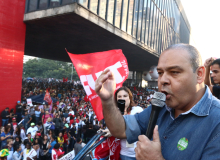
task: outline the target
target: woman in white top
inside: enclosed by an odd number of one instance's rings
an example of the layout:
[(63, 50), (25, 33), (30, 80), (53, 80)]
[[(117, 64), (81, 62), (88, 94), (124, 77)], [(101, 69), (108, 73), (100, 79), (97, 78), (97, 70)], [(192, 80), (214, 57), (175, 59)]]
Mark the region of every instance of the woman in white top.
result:
[[(133, 106), (134, 104), (133, 100), (133, 96), (131, 92), (127, 87), (124, 86), (120, 88), (115, 92), (115, 100), (116, 104), (118, 104), (117, 101), (120, 100), (125, 100), (125, 104), (124, 113), (122, 114), (126, 115), (129, 114), (133, 115), (141, 112), (144, 110), (141, 107), (137, 106)], [(136, 142), (132, 144), (128, 144), (127, 140), (125, 139), (121, 139), (120, 143), (121, 147), (120, 156), (121, 160), (136, 160), (135, 156), (135, 152), (134, 150), (136, 146)], [(106, 136), (110, 137), (111, 135), (111, 134), (108, 129), (103, 131), (108, 133), (104, 136)]]

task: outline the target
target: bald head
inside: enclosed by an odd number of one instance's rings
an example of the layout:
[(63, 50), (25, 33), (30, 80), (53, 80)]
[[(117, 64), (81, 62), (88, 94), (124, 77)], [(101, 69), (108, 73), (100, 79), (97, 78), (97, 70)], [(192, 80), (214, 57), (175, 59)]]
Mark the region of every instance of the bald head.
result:
[(170, 50), (174, 50), (179, 49), (187, 51), (188, 54), (189, 52), (190, 58), (190, 62), (194, 73), (196, 71), (198, 67), (202, 65), (202, 60), (201, 56), (199, 52), (194, 46), (187, 44), (179, 43), (181, 44), (175, 44), (170, 46), (165, 50), (163, 52)]

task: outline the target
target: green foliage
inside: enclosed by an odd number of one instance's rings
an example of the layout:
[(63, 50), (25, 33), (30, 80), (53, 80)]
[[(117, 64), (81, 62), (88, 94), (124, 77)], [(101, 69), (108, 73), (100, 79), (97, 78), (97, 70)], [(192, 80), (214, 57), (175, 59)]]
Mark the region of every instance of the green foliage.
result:
[[(23, 77), (33, 77), (50, 78), (54, 78), (61, 79), (64, 77), (68, 77), (69, 81), (71, 79), (72, 67), (72, 63), (63, 62), (39, 58), (37, 59), (31, 59), (24, 63), (23, 70)], [(73, 74), (72, 79), (75, 80), (79, 80), (78, 76), (75, 70), (75, 68), (73, 68)]]

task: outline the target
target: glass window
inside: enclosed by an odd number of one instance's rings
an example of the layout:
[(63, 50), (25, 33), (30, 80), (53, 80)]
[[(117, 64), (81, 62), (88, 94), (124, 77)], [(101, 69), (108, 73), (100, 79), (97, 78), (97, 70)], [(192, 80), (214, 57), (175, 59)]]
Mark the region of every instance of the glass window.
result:
[(136, 31), (137, 35), (136, 37), (138, 41), (139, 40), (140, 40), (141, 27), (142, 19), (143, 9), (144, 3), (143, 5), (144, 1), (145, 0), (139, 0), (139, 10), (138, 19), (138, 23), (137, 21), (138, 25), (137, 32)]
[(141, 35), (141, 40), (140, 38), (141, 42), (144, 42), (144, 34), (145, 30), (146, 16), (146, 12), (147, 0), (144, 0), (143, 4), (144, 2), (143, 7), (143, 13), (142, 22)]
[(133, 77), (133, 71), (129, 71), (129, 74), (127, 79), (132, 79)]
[[(62, 0), (62, 5), (64, 5), (69, 4), (74, 2), (74, 0)], [(87, 6), (86, 5), (86, 7), (87, 7)]]
[(60, 6), (60, 0), (50, 0), (50, 7), (56, 7)]
[(129, 9), (128, 21), (127, 32), (127, 33), (131, 35), (132, 23), (133, 16), (133, 12), (134, 0), (130, 0)]
[(37, 10), (37, 0), (30, 0), (29, 3), (29, 7), (28, 11), (32, 11)]
[(174, 5), (175, 13), (176, 17), (175, 15), (175, 23), (176, 21), (174, 29), (178, 35), (179, 33), (180, 19), (180, 13), (178, 8), (177, 7), (176, 2)]
[(48, 0), (40, 0), (39, 5), (39, 9), (47, 9), (48, 3), (47, 4)]
[(100, 13), (99, 11), (100, 17), (103, 17), (101, 18), (105, 19), (106, 9), (106, 4), (107, 0), (100, 0)]
[(149, 29), (149, 24), (151, 9), (150, 5), (151, 3), (150, 4), (151, 0), (148, 0), (146, 11), (146, 17), (147, 15), (146, 20), (146, 22), (145, 27), (146, 25), (145, 30), (146, 30), (145, 33), (145, 42), (147, 45), (148, 41), (148, 37)]
[(90, 0), (90, 10), (95, 13), (97, 14), (97, 8), (98, 0)]
[(142, 22), (143, 20), (142, 24), (142, 28), (140, 29), (142, 29), (141, 32), (141, 40), (144, 44), (145, 27), (146, 21), (147, 5), (147, 0), (144, 0), (144, 4), (143, 7), (144, 5), (143, 10), (143, 15)]
[(87, 8), (88, 4), (88, 0), (78, 0), (79, 4), (80, 4)]
[(152, 25), (151, 40), (151, 48), (154, 49), (155, 36), (156, 26), (157, 18), (156, 20), (157, 14), (157, 9), (155, 5), (153, 5), (153, 21)]
[(154, 43), (153, 47), (156, 51), (157, 47), (156, 49), (157, 46), (155, 45), (157, 45), (158, 37), (158, 32), (159, 18), (159, 11), (156, 7), (156, 12), (157, 10), (156, 14), (157, 12), (156, 17), (155, 28), (154, 39)]
[(150, 11), (149, 18), (149, 22), (148, 29), (149, 27), (148, 32), (148, 37), (147, 44), (150, 48), (151, 38), (152, 29), (153, 17), (153, 9), (154, 5), (151, 1), (150, 3)]
[(138, 21), (137, 17), (138, 19), (137, 15), (138, 17), (138, 4), (140, 0), (136, 0), (135, 3), (135, 8), (134, 12), (135, 10), (134, 14), (134, 18), (133, 31), (133, 36), (136, 37), (137, 21)]
[(160, 21), (159, 30), (159, 34), (158, 47), (159, 53), (161, 53), (162, 39), (162, 31), (163, 27), (163, 23), (162, 19), (163, 21), (163, 16), (161, 12), (160, 15)]
[(166, 18), (162, 17), (162, 38), (161, 36), (162, 40), (161, 53), (165, 48), (165, 19)]
[(121, 30), (126, 31), (126, 27), (127, 15), (129, 9), (128, 8), (128, 0), (124, 0), (123, 11), (122, 23)]
[(120, 20), (121, 12), (121, 8), (122, 0), (117, 0), (116, 10), (115, 15), (115, 26), (119, 28), (120, 28)]
[(108, 11), (108, 20), (107, 18), (108, 22), (113, 23), (113, 16), (114, 4), (114, 0), (109, 0)]

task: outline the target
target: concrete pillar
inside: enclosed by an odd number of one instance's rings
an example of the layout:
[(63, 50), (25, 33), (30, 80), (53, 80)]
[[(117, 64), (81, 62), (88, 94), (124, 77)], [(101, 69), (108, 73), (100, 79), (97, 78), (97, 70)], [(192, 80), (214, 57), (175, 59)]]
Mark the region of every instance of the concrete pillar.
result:
[(25, 41), (25, 35), (26, 27), (23, 21), (24, 14), (25, 8), (25, 0), (1, 0), (0, 3), (0, 113), (7, 107), (11, 108), (15, 108), (17, 101), (21, 99), (21, 95), (23, 64), (24, 49)]

